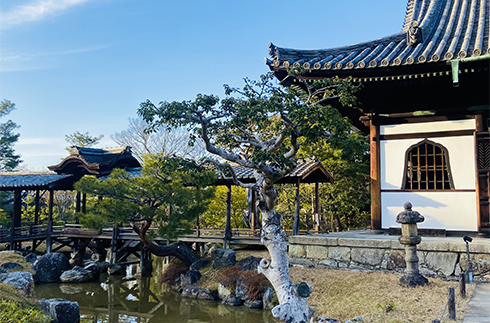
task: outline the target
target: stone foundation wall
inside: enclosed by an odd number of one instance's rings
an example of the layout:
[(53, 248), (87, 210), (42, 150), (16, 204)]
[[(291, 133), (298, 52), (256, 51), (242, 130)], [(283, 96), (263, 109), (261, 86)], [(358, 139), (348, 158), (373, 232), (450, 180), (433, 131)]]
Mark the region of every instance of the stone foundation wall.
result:
[[(332, 235), (318, 236), (294, 236), (289, 238), (289, 256), (292, 264), (311, 266), (322, 266), (330, 268), (361, 269), (401, 272), (405, 271), (405, 251), (404, 246), (400, 244), (395, 236), (385, 236), (368, 235), (357, 237), (341, 237)], [(421, 243), (417, 247), (417, 252), (419, 259), (419, 268), (422, 275), (447, 277), (456, 276), (468, 268), (468, 264), (465, 243), (455, 238), (423, 238)], [(473, 263), (475, 275), (483, 274), (489, 274), (490, 268), (490, 239), (475, 239), (470, 245), (470, 258)]]

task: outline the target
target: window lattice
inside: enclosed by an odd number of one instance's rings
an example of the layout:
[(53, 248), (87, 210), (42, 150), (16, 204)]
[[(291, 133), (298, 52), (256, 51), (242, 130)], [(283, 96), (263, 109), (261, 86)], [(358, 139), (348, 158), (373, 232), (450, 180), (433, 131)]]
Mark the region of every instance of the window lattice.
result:
[(404, 189), (415, 190), (446, 190), (453, 189), (453, 185), (450, 172), (449, 161), (447, 150), (442, 146), (425, 139), (424, 141), (412, 147), (407, 151), (406, 170), (406, 176), (404, 182)]

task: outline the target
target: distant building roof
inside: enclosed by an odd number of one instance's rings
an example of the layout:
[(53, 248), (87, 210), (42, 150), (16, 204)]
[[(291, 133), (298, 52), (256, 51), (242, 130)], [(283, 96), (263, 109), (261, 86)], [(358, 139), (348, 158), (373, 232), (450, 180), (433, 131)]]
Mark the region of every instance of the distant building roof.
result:
[(48, 189), (60, 187), (64, 188), (67, 187), (66, 184), (71, 184), (71, 178), (74, 176), (70, 174), (60, 175), (52, 173), (24, 173), (10, 172), (8, 173), (0, 173), (0, 191), (20, 189), (26, 189), (30, 190), (41, 189)]
[(141, 167), (140, 163), (137, 160), (131, 153), (131, 147), (127, 146), (122, 147), (101, 149), (97, 148), (89, 148), (73, 146), (70, 151), (70, 155), (58, 164), (47, 167), (52, 171), (56, 172), (58, 174), (88, 174), (98, 176), (108, 175), (114, 168), (128, 168)]
[(489, 33), (489, 0), (409, 0), (407, 7), (404, 25), (400, 33), (374, 40), (358, 44), (336, 48), (315, 50), (305, 50), (282, 48), (271, 44), (269, 53), (273, 59), (265, 61), (272, 69), (304, 66), (312, 70), (355, 71), (397, 66), (426, 64), (458, 58), (475, 57), (490, 54)]

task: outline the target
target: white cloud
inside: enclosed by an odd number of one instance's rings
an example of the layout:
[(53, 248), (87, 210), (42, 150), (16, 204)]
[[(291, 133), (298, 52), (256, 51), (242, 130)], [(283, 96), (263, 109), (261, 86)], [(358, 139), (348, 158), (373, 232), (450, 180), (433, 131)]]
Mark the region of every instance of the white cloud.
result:
[(14, 26), (45, 19), (49, 17), (62, 14), (67, 10), (75, 6), (84, 4), (92, 0), (35, 0), (27, 4), (14, 7), (8, 11), (0, 13), (0, 29), (8, 29)]

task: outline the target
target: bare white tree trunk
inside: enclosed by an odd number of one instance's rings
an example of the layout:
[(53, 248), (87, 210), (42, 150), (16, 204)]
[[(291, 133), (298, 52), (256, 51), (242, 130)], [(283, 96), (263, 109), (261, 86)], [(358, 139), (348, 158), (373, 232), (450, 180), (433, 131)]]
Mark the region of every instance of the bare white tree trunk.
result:
[(274, 211), (277, 197), (277, 191), (272, 187), (260, 190), (262, 199), (259, 204), (259, 208), (262, 216), (262, 224), (261, 241), (269, 251), (270, 259), (262, 259), (260, 263), (260, 268), (262, 272), (271, 283), (274, 288), (279, 300), (279, 304), (271, 310), (274, 317), (284, 322), (293, 323), (303, 323), (308, 322), (313, 313), (307, 304), (309, 292), (311, 294), (311, 286), (308, 285), (309, 291), (302, 298), (298, 293), (298, 288), (299, 284), (291, 282), (289, 274), (289, 261), (287, 251), (286, 235), (281, 226), (282, 216)]

